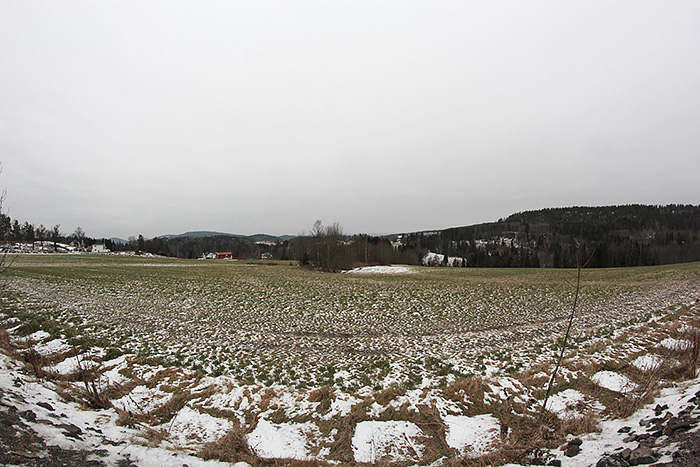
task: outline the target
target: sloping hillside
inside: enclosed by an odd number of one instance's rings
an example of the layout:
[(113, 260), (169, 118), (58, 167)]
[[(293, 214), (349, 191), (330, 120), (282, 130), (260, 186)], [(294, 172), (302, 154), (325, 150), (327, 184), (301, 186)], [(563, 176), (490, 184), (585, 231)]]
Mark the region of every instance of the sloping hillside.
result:
[(415, 250), (419, 256), (430, 251), (454, 257), (465, 258), (467, 266), (504, 267), (570, 267), (575, 265), (576, 246), (583, 243), (587, 256), (593, 256), (589, 267), (616, 267), (667, 264), (700, 260), (700, 206), (684, 205), (650, 206), (642, 205), (554, 208), (514, 214), (497, 222), (448, 229), (440, 231), (411, 233), (401, 236), (402, 250)]

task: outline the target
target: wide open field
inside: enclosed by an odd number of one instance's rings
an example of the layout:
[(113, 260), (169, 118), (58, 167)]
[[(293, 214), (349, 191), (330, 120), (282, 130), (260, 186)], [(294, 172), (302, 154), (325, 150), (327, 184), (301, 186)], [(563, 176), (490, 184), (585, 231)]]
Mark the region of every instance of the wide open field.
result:
[[(250, 431), (262, 420), (283, 423), (302, 419), (347, 417), (351, 408), (366, 405), (352, 422), (402, 418), (395, 413), (385, 414), (396, 397), (411, 397), (413, 406), (432, 405), (447, 415), (464, 416), (490, 412), (488, 390), (477, 405), (466, 393), (459, 399), (450, 388), (465, 381), (492, 380), (496, 388), (511, 385), (523, 394), (522, 404), (532, 406), (541, 393), (569, 315), (574, 293), (575, 270), (416, 268), (397, 274), (328, 274), (300, 268), (292, 264), (215, 260), (211, 261), (87, 255), (28, 255), (17, 258), (8, 274), (5, 327), (18, 337), (45, 330), (27, 345), (51, 345), (63, 349), (63, 354), (47, 355), (46, 372), (66, 376), (72, 355), (79, 351), (89, 361), (114, 363), (106, 367), (123, 388), (111, 398), (115, 407), (125, 403), (124, 395), (136, 385), (154, 386), (149, 398), (169, 400), (176, 389), (191, 395), (206, 381), (209, 393), (188, 399), (188, 407), (239, 422)], [(696, 302), (700, 297), (700, 263), (637, 269), (585, 270), (565, 375), (569, 381), (584, 379), (601, 367), (620, 369), (668, 337), (699, 312)], [(320, 425), (321, 433), (301, 457), (346, 459), (350, 448), (337, 448), (338, 440)], [(212, 435), (186, 442), (179, 447), (197, 450), (198, 444), (213, 440)], [(319, 388), (338, 406), (324, 405)], [(396, 392), (395, 397), (381, 399), (388, 389)], [(338, 401), (346, 401), (347, 411), (340, 408)], [(258, 454), (278, 458), (267, 450)], [(420, 460), (415, 454), (403, 458)]]

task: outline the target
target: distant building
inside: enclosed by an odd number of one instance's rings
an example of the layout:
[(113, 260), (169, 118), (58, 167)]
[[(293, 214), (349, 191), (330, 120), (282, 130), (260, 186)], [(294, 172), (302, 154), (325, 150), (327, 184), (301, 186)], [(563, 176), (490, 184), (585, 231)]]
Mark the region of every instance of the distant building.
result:
[(232, 253), (230, 252), (217, 252), (216, 254), (216, 258), (219, 259), (231, 259), (232, 257)]
[(93, 244), (90, 251), (93, 253), (106, 253), (110, 252), (110, 250), (106, 248), (104, 244)]

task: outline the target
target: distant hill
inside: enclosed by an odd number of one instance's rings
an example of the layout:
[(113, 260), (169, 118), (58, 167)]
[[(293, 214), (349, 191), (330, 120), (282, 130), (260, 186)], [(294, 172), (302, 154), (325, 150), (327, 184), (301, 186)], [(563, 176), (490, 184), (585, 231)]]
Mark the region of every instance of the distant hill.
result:
[(496, 222), (447, 229), (439, 231), (407, 233), (393, 238), (400, 241), (402, 250), (412, 250), (420, 257), (429, 251), (453, 257), (465, 258), (467, 266), (510, 267), (570, 267), (574, 265), (577, 245), (582, 244), (588, 256), (592, 256), (590, 267), (640, 266), (695, 261), (700, 261), (700, 206), (684, 205), (651, 206), (647, 205), (625, 205), (620, 206), (553, 208), (517, 213)]
[(295, 236), (288, 235), (276, 236), (265, 234), (243, 235), (212, 231), (192, 231), (179, 234), (171, 234), (159, 236), (158, 238), (162, 238), (166, 240), (185, 237), (193, 238), (214, 237), (225, 237), (246, 238), (258, 242), (280, 242), (293, 239)]
[(192, 231), (179, 234), (171, 234), (159, 236), (159, 238), (167, 239), (183, 237), (190, 237), (194, 238), (205, 237), (226, 236), (239, 237), (239, 235), (235, 235), (233, 234), (220, 232), (210, 231)]

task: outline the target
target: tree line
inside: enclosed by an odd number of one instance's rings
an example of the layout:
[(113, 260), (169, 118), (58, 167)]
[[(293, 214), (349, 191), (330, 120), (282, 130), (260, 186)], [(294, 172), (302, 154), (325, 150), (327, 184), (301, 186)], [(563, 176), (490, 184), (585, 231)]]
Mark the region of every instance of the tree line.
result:
[(700, 261), (700, 206), (688, 205), (649, 206), (644, 205), (557, 208), (517, 213), (496, 222), (427, 232), (416, 232), (390, 236), (346, 235), (338, 222), (325, 226), (319, 219), (308, 233), (284, 240), (271, 237), (262, 242), (250, 237), (229, 235), (161, 237), (147, 239), (140, 235), (124, 243), (88, 237), (79, 226), (71, 235), (62, 233), (59, 225), (49, 227), (18, 221), (0, 213), (0, 240), (15, 242), (42, 242), (69, 243), (83, 249), (100, 242), (112, 251), (128, 251), (183, 258), (198, 258), (209, 252), (230, 252), (234, 258), (269, 258), (298, 261), (302, 265), (329, 271), (336, 271), (371, 264), (420, 264), (429, 252), (445, 255), (440, 264), (467, 267), (573, 267), (580, 247), (591, 260), (588, 267), (611, 267), (644, 266), (694, 261)]
[(578, 247), (582, 247), (587, 256), (593, 255), (588, 267), (601, 268), (610, 267), (645, 266), (694, 261), (700, 261), (700, 206), (684, 205), (651, 206), (645, 205), (623, 205), (625, 206), (559, 208), (517, 213), (496, 222), (432, 232), (417, 232), (403, 235), (401, 249), (414, 251), (419, 257), (430, 251), (454, 257), (464, 258), (468, 267), (553, 267), (558, 268), (575, 266)]

